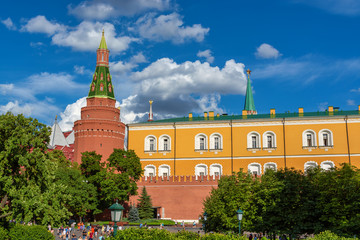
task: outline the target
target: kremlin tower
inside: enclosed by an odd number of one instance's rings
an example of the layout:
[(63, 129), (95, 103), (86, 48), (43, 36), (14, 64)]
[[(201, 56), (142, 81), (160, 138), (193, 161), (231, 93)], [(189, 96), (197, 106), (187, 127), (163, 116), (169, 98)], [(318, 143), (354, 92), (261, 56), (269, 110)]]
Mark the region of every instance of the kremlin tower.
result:
[(125, 126), (120, 119), (120, 109), (115, 107), (116, 100), (114, 94), (114, 88), (112, 84), (112, 78), (109, 71), (109, 51), (107, 48), (103, 30), (100, 45), (97, 51), (97, 60), (95, 72), (92, 79), (87, 99), (87, 106), (81, 109), (81, 120), (74, 122), (75, 143), (74, 160), (79, 163), (81, 163), (81, 153), (87, 151), (96, 151), (97, 154), (101, 154), (103, 161), (107, 159), (113, 151), (114, 148), (119, 148), (123, 149), (124, 145), (125, 130)]

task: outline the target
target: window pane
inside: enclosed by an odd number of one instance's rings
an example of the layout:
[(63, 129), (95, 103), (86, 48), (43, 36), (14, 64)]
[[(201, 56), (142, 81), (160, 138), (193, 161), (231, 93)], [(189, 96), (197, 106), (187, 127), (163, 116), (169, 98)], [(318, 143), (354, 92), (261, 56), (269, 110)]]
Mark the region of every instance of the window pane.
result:
[(311, 147), (312, 145), (313, 147), (312, 140), (312, 135), (311, 134), (307, 134), (307, 146)]
[(154, 139), (150, 139), (150, 151), (154, 151)]
[(323, 142), (324, 146), (328, 146), (329, 144), (328, 138), (328, 134), (324, 133), (326, 134), (323, 134)]
[(215, 137), (214, 140), (214, 148), (216, 149), (220, 149), (219, 144), (220, 146), (219, 141), (219, 137)]
[(167, 151), (168, 149), (168, 139), (164, 139), (164, 150)]
[(257, 140), (256, 136), (252, 136), (252, 148), (257, 148)]
[(200, 149), (204, 150), (205, 148), (205, 139), (204, 138), (200, 138)]
[(272, 136), (267, 136), (267, 146), (268, 148), (272, 148), (273, 147), (272, 140)]

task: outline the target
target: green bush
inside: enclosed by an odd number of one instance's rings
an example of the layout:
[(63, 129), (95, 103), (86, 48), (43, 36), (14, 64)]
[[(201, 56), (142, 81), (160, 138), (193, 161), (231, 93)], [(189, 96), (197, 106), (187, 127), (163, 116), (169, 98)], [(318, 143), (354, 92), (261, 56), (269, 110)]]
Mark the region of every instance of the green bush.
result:
[(45, 228), (47, 227), (41, 226), (36, 225), (32, 226), (17, 225), (10, 229), (9, 236), (11, 240), (40, 240), (38, 239), (45, 240), (53, 240), (55, 239), (53, 235)]
[(173, 234), (166, 230), (153, 229), (135, 228), (128, 228), (124, 230), (122, 230), (117, 232), (117, 236), (115, 237), (111, 237), (110, 240), (139, 240), (143, 239), (150, 240), (175, 240), (174, 234)]
[(185, 231), (180, 231), (175, 234), (175, 239), (187, 240), (200, 239), (200, 238), (199, 234), (195, 232)]
[(326, 231), (318, 234), (313, 237), (307, 238), (307, 240), (352, 240), (355, 238), (349, 238), (341, 237), (330, 231)]
[(8, 238), (8, 231), (2, 227), (0, 227), (0, 240), (7, 240)]
[(215, 233), (211, 233), (209, 234), (204, 235), (199, 239), (204, 240), (247, 240), (249, 239), (245, 236), (240, 236), (237, 234), (225, 234)]

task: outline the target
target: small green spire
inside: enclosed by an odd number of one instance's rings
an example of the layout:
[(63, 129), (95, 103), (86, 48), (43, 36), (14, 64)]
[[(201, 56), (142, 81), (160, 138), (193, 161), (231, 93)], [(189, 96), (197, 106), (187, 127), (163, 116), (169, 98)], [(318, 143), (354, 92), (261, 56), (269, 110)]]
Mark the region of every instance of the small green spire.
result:
[(257, 114), (256, 113), (256, 111), (253, 97), (251, 84), (250, 75), (251, 72), (248, 68), (247, 73), (248, 77), (247, 82), (247, 87), (245, 101), (244, 110), (248, 111), (249, 112)]
[(100, 41), (99, 49), (107, 49), (107, 45), (105, 39), (104, 33), (104, 29), (103, 28), (102, 34), (101, 43)]

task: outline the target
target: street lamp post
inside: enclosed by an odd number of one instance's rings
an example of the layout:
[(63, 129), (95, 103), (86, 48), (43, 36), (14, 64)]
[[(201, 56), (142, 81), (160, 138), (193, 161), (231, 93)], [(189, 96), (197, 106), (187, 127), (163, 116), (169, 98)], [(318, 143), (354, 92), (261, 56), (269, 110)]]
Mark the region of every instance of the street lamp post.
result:
[(240, 209), (236, 211), (238, 222), (239, 220), (239, 236), (241, 233), (241, 222), (243, 215), (243, 211)]
[(203, 215), (204, 217), (204, 231), (206, 234), (206, 227), (207, 217), (208, 215), (205, 211)]
[(116, 201), (116, 203), (110, 206), (109, 209), (111, 212), (111, 221), (115, 222), (114, 223), (114, 236), (116, 236), (117, 232), (117, 227), (118, 229), (117, 222), (121, 222), (120, 221), (124, 207), (122, 205), (118, 204), (118, 201)]

